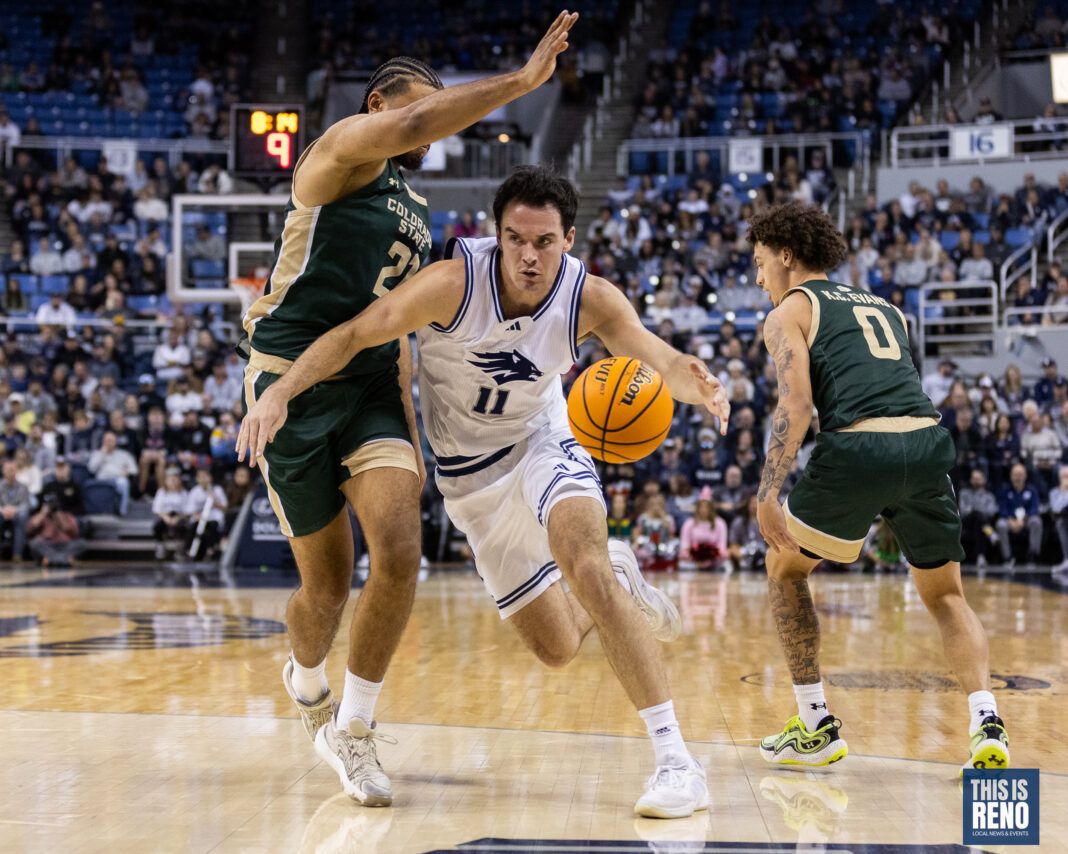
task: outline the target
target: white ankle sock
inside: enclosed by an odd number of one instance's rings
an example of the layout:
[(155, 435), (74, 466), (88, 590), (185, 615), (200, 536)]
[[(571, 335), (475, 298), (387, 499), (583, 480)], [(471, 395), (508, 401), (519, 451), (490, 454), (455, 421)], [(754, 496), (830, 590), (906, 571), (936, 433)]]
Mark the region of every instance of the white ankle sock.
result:
[(688, 759), (690, 755), (681, 734), (681, 730), (676, 718), (672, 700), (655, 706), (640, 710), (639, 714), (646, 724), (655, 754), (655, 761), (658, 766), (666, 764), (668, 756)]
[(989, 691), (972, 692), (968, 697), (970, 716), (970, 725), (969, 734), (977, 732), (981, 728), (983, 719), (991, 715), (998, 715), (997, 704), (993, 694)]
[(313, 667), (304, 667), (296, 660), (295, 656), (291, 654), (293, 669), (291, 680), (292, 685), (298, 697), (306, 703), (313, 703), (322, 698), (329, 689), (328, 681), (325, 673), (326, 665), (325, 659)]
[(337, 715), (336, 726), (341, 727), (347, 727), (349, 721), (353, 718), (360, 718), (369, 728), (373, 721), (375, 704), (383, 686), (383, 682), (370, 682), (359, 677), (346, 669), (345, 689)]
[(795, 683), (793, 687), (798, 706), (799, 715), (807, 730), (814, 731), (821, 720), (829, 714), (823, 688), (822, 681), (816, 683), (799, 685)]

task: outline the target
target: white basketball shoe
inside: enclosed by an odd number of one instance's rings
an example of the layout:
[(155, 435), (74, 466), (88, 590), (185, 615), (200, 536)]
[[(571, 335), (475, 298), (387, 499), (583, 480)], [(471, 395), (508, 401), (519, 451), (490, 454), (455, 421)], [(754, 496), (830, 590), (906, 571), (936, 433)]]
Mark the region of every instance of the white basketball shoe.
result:
[(292, 683), (292, 677), (294, 665), (291, 656), (284, 665), (282, 676), (284, 685), (287, 692), (300, 712), (302, 723), (310, 738), (314, 742), (316, 735), (320, 728), (333, 719), (338, 704), (333, 699), (331, 691), (327, 689), (326, 693), (315, 702), (308, 703), (301, 699), (296, 692)]
[(315, 749), (319, 756), (332, 767), (337, 774), (347, 795), (362, 805), (375, 807), (392, 805), (391, 783), (383, 770), (377, 755), (375, 741), (379, 740), (395, 744), (396, 740), (376, 732), (374, 723), (370, 728), (360, 718), (353, 718), (346, 728), (338, 728), (333, 719), (320, 728), (315, 738)]
[(608, 539), (608, 549), (613, 571), (627, 581), (626, 585), (648, 622), (654, 636), (662, 642), (670, 642), (677, 639), (681, 631), (681, 617), (675, 605), (667, 594), (650, 584), (644, 579), (633, 551), (626, 542), (616, 539)]
[(669, 756), (666, 764), (659, 765), (648, 781), (646, 791), (636, 803), (634, 812), (641, 816), (653, 818), (682, 818), (691, 816), (696, 811), (709, 808), (709, 796), (706, 774), (700, 763), (691, 757)]

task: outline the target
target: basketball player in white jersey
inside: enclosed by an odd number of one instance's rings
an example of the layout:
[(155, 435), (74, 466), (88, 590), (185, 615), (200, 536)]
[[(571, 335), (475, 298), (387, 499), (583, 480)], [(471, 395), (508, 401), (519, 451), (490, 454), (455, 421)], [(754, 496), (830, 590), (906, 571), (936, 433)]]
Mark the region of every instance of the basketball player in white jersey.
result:
[[(608, 539), (603, 494), (592, 459), (570, 434), (560, 377), (577, 359), (578, 342), (593, 334), (613, 353), (639, 358), (659, 371), (678, 400), (707, 406), (726, 425), (729, 409), (725, 392), (701, 360), (680, 353), (644, 328), (626, 297), (610, 281), (587, 275), (583, 264), (567, 254), (574, 242), (577, 195), (567, 180), (542, 167), (520, 167), (498, 188), (493, 208), (498, 230), (496, 239), (453, 242), (446, 260), (427, 268), (318, 341), (255, 403), (243, 423), (237, 450), (258, 456), (286, 420), (289, 400), (335, 372), (361, 350), (418, 331), (423, 420), (437, 461), (436, 479), (453, 522), (468, 536), (478, 571), (499, 610), (543, 663), (561, 667), (574, 657), (585, 635), (596, 625), (611, 666), (648, 727), (657, 766), (634, 810), (645, 817), (684, 817), (708, 806), (707, 777), (682, 740), (654, 631), (662, 640), (677, 637), (679, 616), (669, 599), (643, 580), (628, 545)], [(332, 726), (319, 730), (320, 754), (329, 761)], [(564, 577), (568, 592), (555, 582)]]

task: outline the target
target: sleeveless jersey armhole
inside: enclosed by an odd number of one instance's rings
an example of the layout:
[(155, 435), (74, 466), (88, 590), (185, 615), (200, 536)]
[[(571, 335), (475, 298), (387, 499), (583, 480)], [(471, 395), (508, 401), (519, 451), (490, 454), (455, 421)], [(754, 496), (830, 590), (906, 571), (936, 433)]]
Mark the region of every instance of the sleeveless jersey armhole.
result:
[(811, 319), (810, 328), (807, 336), (806, 343), (810, 351), (817, 335), (820, 323), (820, 305), (818, 297), (812, 290), (804, 286), (797, 286), (788, 290), (784, 296), (783, 300), (791, 294), (797, 292), (803, 293), (809, 300), (811, 308)]
[(470, 304), (473, 290), (473, 265), (471, 252), (461, 239), (451, 238), (445, 247), (444, 258), (452, 260), (458, 248), (462, 254), (464, 261), (465, 280), (463, 297), (456, 314), (448, 326), (443, 326), (435, 322), (431, 322), (430, 326), (438, 332), (448, 334), (456, 331), (466, 314)]
[(569, 340), (573, 361), (578, 364), (579, 358), (579, 349), (580, 343), (578, 339), (579, 331), (579, 318), (581, 307), (581, 299), (587, 273), (584, 263), (580, 261), (579, 265), (580, 269), (576, 283), (573, 290), (569, 311)]
[(908, 323), (906, 317), (899, 307), (890, 303), (891, 307), (895, 310), (902, 322), (906, 340), (910, 340), (909, 329)]

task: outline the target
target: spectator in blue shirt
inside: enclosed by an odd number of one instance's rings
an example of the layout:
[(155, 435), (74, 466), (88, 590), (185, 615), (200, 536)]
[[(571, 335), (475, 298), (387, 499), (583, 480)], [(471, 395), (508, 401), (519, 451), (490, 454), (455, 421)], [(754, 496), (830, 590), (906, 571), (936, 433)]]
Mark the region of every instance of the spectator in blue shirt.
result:
[(1054, 397), (1054, 386), (1064, 382), (1063, 378), (1058, 374), (1056, 361), (1048, 357), (1042, 361), (1043, 377), (1037, 381), (1034, 387), (1034, 399), (1043, 410), (1047, 410)]
[(1028, 482), (1027, 470), (1023, 464), (1017, 463), (1011, 468), (1010, 483), (1002, 488), (999, 498), (999, 517), (995, 526), (999, 537), (1003, 560), (1008, 568), (1015, 564), (1013, 553), (1013, 541), (1027, 535), (1028, 547), (1028, 562), (1033, 563), (1037, 560), (1041, 547), (1043, 529), (1039, 511), (1039, 491)]

